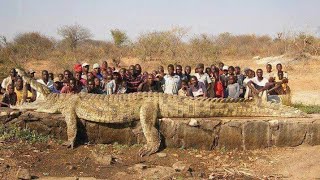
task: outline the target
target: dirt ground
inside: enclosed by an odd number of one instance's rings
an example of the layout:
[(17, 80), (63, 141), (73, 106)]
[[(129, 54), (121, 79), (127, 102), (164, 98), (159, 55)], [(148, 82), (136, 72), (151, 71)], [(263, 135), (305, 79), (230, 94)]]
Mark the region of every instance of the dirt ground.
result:
[[(33, 178), (56, 179), (70, 177), (88, 177), (100, 179), (140, 179), (142, 176), (147, 179), (181, 179), (188, 178), (192, 179), (227, 178), (232, 179), (237, 178), (244, 179), (275, 179), (279, 178), (298, 179), (309, 179), (320, 178), (320, 146), (308, 147), (310, 146), (301, 146), (293, 148), (273, 148), (261, 150), (241, 151), (226, 151), (222, 149), (219, 150), (207, 151), (191, 149), (164, 149), (160, 153), (141, 158), (137, 154), (139, 146), (132, 146), (130, 147), (116, 144), (112, 145), (82, 145), (72, 150), (64, 147), (54, 142), (43, 144), (30, 144), (23, 142), (2, 142), (0, 145), (0, 179), (15, 179), (18, 169), (27, 169)], [(179, 171), (174, 164), (179, 161), (188, 168)]]

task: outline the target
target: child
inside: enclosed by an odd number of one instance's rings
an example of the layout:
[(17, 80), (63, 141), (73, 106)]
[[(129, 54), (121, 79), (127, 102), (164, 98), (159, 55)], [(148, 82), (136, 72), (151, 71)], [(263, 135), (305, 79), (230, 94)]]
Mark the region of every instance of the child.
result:
[(10, 107), (10, 105), (16, 105), (17, 101), (17, 95), (14, 91), (14, 86), (13, 84), (9, 84), (7, 87), (7, 91), (6, 92), (3, 96), (0, 106), (3, 107)]
[(105, 94), (109, 95), (111, 94), (115, 94), (116, 92), (116, 84), (114, 80), (113, 81), (113, 76), (112, 74), (108, 74), (106, 77), (106, 79), (105, 86), (103, 90)]
[(238, 83), (237, 84), (236, 79), (234, 75), (230, 75), (228, 79), (229, 79), (228, 81), (228, 85), (226, 91), (227, 89), (226, 93), (227, 92), (229, 98), (233, 98), (235, 99), (239, 98), (240, 92), (240, 87)]
[(187, 96), (188, 92), (188, 87), (189, 89), (188, 84), (188, 82), (186, 81), (182, 81), (181, 84), (181, 88), (178, 92), (178, 95), (181, 96)]

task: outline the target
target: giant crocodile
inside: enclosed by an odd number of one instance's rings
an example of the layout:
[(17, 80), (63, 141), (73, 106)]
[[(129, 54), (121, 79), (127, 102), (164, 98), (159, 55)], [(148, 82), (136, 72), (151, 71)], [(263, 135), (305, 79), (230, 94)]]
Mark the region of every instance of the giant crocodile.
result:
[(292, 107), (286, 106), (276, 103), (267, 102), (260, 98), (256, 98), (252, 100), (239, 99), (201, 98), (184, 97), (175, 95), (170, 95), (162, 93), (135, 93), (125, 94), (107, 95), (83, 93), (75, 94), (59, 94), (51, 93), (47, 87), (30, 78), (24, 71), (17, 69), (18, 74), (22, 77), (25, 82), (30, 84), (32, 88), (44, 95), (45, 100), (38, 100), (32, 103), (12, 107), (18, 109), (33, 109), (39, 112), (52, 113), (63, 113), (67, 126), (67, 133), (68, 141), (65, 143), (72, 148), (74, 147), (77, 131), (77, 119), (80, 118), (89, 121), (104, 123), (123, 123), (136, 120), (140, 120), (144, 135), (147, 141), (145, 146), (140, 149), (139, 156), (149, 155), (155, 153), (159, 150), (160, 142), (160, 134), (156, 127), (159, 118), (179, 118), (183, 117), (188, 118), (225, 117), (229, 116), (244, 117), (266, 117), (270, 116), (287, 117), (305, 117), (304, 113)]

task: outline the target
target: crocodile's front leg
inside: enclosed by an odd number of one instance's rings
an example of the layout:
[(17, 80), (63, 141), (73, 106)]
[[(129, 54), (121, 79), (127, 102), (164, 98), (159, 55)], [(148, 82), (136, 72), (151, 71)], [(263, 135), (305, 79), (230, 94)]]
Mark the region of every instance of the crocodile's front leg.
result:
[(68, 104), (68, 107), (64, 108), (62, 111), (62, 113), (65, 117), (66, 124), (67, 126), (67, 138), (68, 138), (67, 142), (64, 143), (64, 145), (73, 149), (74, 148), (77, 132), (77, 117), (75, 109), (76, 109), (76, 103), (73, 103), (76, 101), (72, 101), (69, 103), (65, 103)]
[(140, 149), (139, 154), (141, 157), (146, 155), (150, 155), (158, 151), (159, 150), (160, 142), (160, 136), (159, 132), (156, 128), (157, 119), (159, 108), (155, 103), (151, 102), (146, 102), (141, 106), (140, 113), (140, 119), (143, 132), (147, 141), (147, 143), (144, 147)]

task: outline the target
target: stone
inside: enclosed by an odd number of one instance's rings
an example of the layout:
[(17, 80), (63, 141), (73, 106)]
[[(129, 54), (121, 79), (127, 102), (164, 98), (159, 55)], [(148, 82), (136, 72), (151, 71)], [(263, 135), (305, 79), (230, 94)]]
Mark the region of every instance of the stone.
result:
[(140, 164), (135, 164), (132, 168), (132, 170), (136, 171), (140, 171), (146, 169), (147, 169), (148, 166), (146, 164), (138, 163)]
[(221, 126), (221, 120), (215, 120), (209, 119), (207, 120), (208, 119), (199, 121), (200, 127), (201, 128), (206, 130), (213, 131), (217, 129), (217, 126), (218, 128), (220, 124)]
[(50, 128), (41, 122), (39, 121), (34, 121), (26, 123), (26, 128), (30, 128), (28, 129), (37, 131), (38, 134), (47, 135), (49, 135), (51, 131), (51, 128)]
[(309, 125), (308, 130), (308, 137), (309, 137), (307, 141), (308, 144), (313, 146), (316, 145), (320, 145), (320, 120), (318, 120)]
[(196, 127), (200, 125), (199, 124), (197, 120), (193, 118), (191, 118), (191, 119), (188, 124), (188, 125), (192, 127)]
[[(141, 171), (141, 175), (136, 179), (167, 179), (168, 177), (172, 177), (176, 172), (173, 168), (164, 166), (157, 166), (153, 168), (149, 168), (143, 171)], [(132, 179), (134, 179), (133, 177)]]
[(157, 156), (161, 158), (166, 157), (168, 155), (165, 153), (157, 153)]
[(279, 129), (271, 132), (273, 135), (275, 139), (275, 145), (279, 147), (287, 147), (285, 146), (294, 147), (300, 145), (304, 142), (308, 128), (307, 124), (303, 123), (296, 123), (284, 120), (279, 122)]
[(177, 162), (172, 165), (172, 167), (173, 169), (178, 172), (184, 172), (191, 171), (190, 167), (191, 165), (191, 164), (180, 161)]
[(136, 144), (137, 141), (136, 137), (132, 131), (128, 126), (129, 125), (124, 123), (118, 124), (113, 124), (97, 123), (99, 124), (98, 133), (98, 138), (96, 142), (98, 143), (105, 144), (112, 144), (116, 142), (117, 142), (120, 144), (124, 144), (131, 145)]
[(163, 138), (163, 144), (168, 147), (179, 148), (182, 146), (181, 142), (178, 137), (177, 131), (179, 124), (179, 123), (171, 119), (167, 118), (163, 118), (159, 123), (160, 123), (160, 127), (159, 129), (161, 133), (165, 138)]
[(103, 165), (111, 165), (113, 163), (113, 159), (112, 155), (106, 155), (102, 153), (100, 153), (93, 151), (92, 153), (92, 157), (94, 161), (98, 164)]
[(24, 168), (19, 168), (16, 175), (17, 179), (27, 180), (31, 179), (31, 176), (29, 170)]
[(261, 121), (253, 121), (244, 124), (243, 132), (244, 140), (244, 149), (257, 149), (269, 147), (269, 133), (268, 135), (269, 129), (269, 125), (267, 122)]
[(229, 126), (228, 122), (227, 124), (222, 125), (220, 130), (218, 142), (218, 148), (222, 149), (223, 148), (228, 150), (233, 149), (242, 149), (242, 130), (236, 126)]
[(215, 135), (211, 132), (209, 132), (200, 128), (192, 127), (189, 126), (185, 124), (181, 124), (178, 128), (178, 138), (179, 138), (181, 142), (181, 146), (185, 148), (190, 148), (208, 150), (212, 150), (214, 146), (215, 142)]

